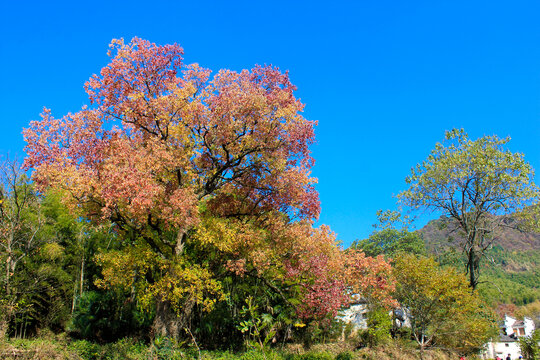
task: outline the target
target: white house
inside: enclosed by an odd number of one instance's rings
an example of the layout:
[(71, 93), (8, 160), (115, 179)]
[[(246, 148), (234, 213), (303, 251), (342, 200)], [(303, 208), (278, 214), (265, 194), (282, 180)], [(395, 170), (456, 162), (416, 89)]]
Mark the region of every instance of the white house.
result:
[(367, 329), (367, 303), (360, 301), (355, 301), (347, 308), (340, 311), (338, 315), (338, 319), (342, 320), (344, 323), (348, 323), (353, 325), (354, 332), (355, 331), (363, 329)]
[[(504, 320), (500, 324), (500, 333), (498, 337), (485, 345), (485, 349), (481, 356), (484, 359), (494, 359), (498, 357), (505, 360), (509, 353), (512, 360), (517, 360), (522, 355), (518, 341), (519, 337), (526, 336), (531, 336), (535, 328), (533, 320), (525, 317), (523, 320), (518, 320), (505, 314)], [(346, 323), (352, 324), (354, 331), (367, 329), (367, 313), (368, 309), (367, 304), (360, 299), (358, 299), (349, 307), (339, 312), (338, 318)], [(395, 325), (399, 327), (403, 326), (410, 327), (410, 323), (405, 309), (398, 309), (394, 311), (394, 317)]]
[[(363, 298), (355, 297), (351, 305), (347, 308), (341, 310), (338, 314), (337, 318), (347, 324), (351, 324), (353, 327), (353, 331), (364, 330), (368, 329), (367, 320), (368, 307), (367, 303)], [(411, 326), (409, 317), (405, 309), (399, 308), (397, 309), (389, 310), (389, 313), (392, 317), (395, 326), (399, 328), (404, 327), (409, 327)]]
[(535, 328), (533, 320), (525, 317), (523, 320), (518, 320), (507, 315), (506, 314), (504, 320), (501, 325), (499, 338), (492, 341), (486, 344), (484, 353), (481, 355), (485, 359), (495, 359), (497, 356), (505, 360), (509, 354), (512, 360), (517, 359), (522, 355), (517, 338), (524, 336), (531, 336)]

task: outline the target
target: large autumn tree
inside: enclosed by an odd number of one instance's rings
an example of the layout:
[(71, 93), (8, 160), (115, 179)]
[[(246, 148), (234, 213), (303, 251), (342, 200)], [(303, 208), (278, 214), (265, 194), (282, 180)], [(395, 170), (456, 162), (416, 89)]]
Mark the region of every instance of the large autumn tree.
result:
[(530, 164), (525, 161), (522, 154), (512, 152), (506, 148), (509, 138), (501, 139), (496, 136), (485, 136), (472, 141), (464, 131), (455, 129), (447, 132), (445, 142), (437, 144), (427, 159), (413, 168), (411, 174), (406, 180), (410, 188), (397, 195), (403, 203), (415, 209), (427, 209), (436, 211), (451, 219), (459, 238), (461, 247), (466, 257), (466, 269), (471, 287), (475, 289), (479, 282), (480, 264), (485, 253), (491, 246), (502, 227), (510, 226), (502, 216), (519, 212), (538, 201), (538, 190), (533, 181), (534, 172)]
[[(312, 222), (319, 214), (319, 201), (310, 172), (313, 161), (308, 147), (314, 142), (314, 123), (301, 116), (303, 105), (294, 95), (295, 88), (287, 75), (271, 65), (238, 72), (222, 69), (211, 78), (211, 71), (196, 64), (186, 65), (182, 62), (183, 49), (176, 44), (160, 46), (135, 37), (129, 44), (115, 39), (111, 45), (112, 61), (85, 84), (91, 105), (57, 120), (46, 108), (40, 121), (35, 121), (23, 132), (27, 143), (26, 167), (34, 169), (33, 177), (40, 188), (55, 187), (69, 195), (66, 199), (73, 209), (93, 221), (110, 220), (129, 247), (100, 256), (104, 277), (101, 286), (120, 286), (138, 293), (142, 305), (155, 305), (154, 333), (176, 336), (188, 325), (194, 308), (210, 310), (218, 302), (231, 296), (220, 280), (225, 271), (238, 277), (255, 279), (287, 303), (292, 293), (313, 300), (313, 293), (340, 294), (329, 306), (333, 312), (344, 302), (343, 289), (348, 286), (343, 274), (357, 274), (370, 263), (359, 253), (341, 259), (333, 234), (324, 229), (313, 229)], [(366, 270), (375, 282), (359, 281), (355, 284), (367, 289), (388, 289), (390, 283)], [(308, 310), (298, 308), (299, 316)], [(345, 265), (349, 270), (339, 271)]]

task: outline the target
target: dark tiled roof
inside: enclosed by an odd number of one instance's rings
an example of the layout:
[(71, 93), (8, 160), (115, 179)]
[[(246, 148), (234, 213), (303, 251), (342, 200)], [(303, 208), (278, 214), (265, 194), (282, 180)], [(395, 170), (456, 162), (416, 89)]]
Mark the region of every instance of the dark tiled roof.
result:
[(504, 334), (500, 334), (499, 337), (499, 342), (515, 342), (518, 340), (515, 337), (506, 335)]

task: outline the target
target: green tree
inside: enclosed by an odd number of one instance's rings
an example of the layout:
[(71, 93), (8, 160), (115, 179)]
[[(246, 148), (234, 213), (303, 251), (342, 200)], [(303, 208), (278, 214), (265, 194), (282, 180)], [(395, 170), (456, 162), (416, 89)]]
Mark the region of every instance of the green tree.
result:
[(404, 252), (416, 254), (425, 254), (426, 252), (424, 241), (418, 233), (407, 231), (410, 224), (410, 219), (397, 211), (384, 210), (377, 210), (377, 216), (378, 222), (372, 226), (376, 229), (367, 239), (353, 241), (352, 248), (363, 251), (366, 255), (374, 257), (380, 255), (384, 255), (391, 258), (400, 252)]
[(533, 181), (533, 169), (524, 159), (522, 154), (512, 152), (505, 147), (510, 138), (501, 139), (496, 136), (485, 136), (476, 140), (470, 140), (464, 131), (455, 129), (446, 133), (446, 140), (442, 143), (438, 143), (427, 159), (412, 169), (412, 174), (405, 180), (410, 187), (397, 196), (404, 204), (416, 209), (421, 208), (435, 210), (452, 219), (462, 238), (460, 245), (466, 257), (466, 270), (471, 288), (475, 289), (478, 285), (481, 260), (486, 252), (492, 245), (494, 237), (502, 226), (511, 226), (503, 222), (502, 215), (518, 212), (538, 201), (538, 190)]
[(0, 272), (0, 304), (1, 308), (0, 327), (3, 336), (25, 337), (41, 328), (46, 328), (56, 331), (63, 331), (71, 316), (77, 301), (85, 290), (93, 286), (93, 278), (100, 270), (90, 261), (99, 246), (105, 246), (107, 239), (103, 230), (98, 228), (91, 228), (89, 224), (72, 215), (61, 202), (62, 194), (54, 192), (42, 194), (37, 193), (33, 184), (16, 162), (7, 160), (1, 164), (0, 171), (0, 261), (6, 265), (5, 271)]
[(488, 339), (496, 334), (496, 325), (492, 311), (484, 305), (477, 293), (471, 291), (464, 276), (456, 272), (455, 268), (449, 267), (441, 268), (432, 258), (418, 257), (411, 254), (403, 254), (394, 260), (395, 264), (394, 271), (396, 279), (396, 286), (395, 297), (402, 307), (410, 323), (413, 335), (422, 353), (425, 348), (435, 344), (464, 353), (471, 353), (479, 350)]
[(21, 308), (28, 307), (23, 298), (28, 292), (28, 287), (33, 283), (25, 274), (21, 267), (27, 259), (38, 247), (38, 234), (44, 220), (39, 212), (39, 199), (31, 182), (17, 162), (6, 159), (0, 165), (0, 262), (5, 265), (4, 270), (0, 272), (0, 338), (6, 337), (10, 325)]
[(367, 325), (367, 329), (362, 335), (364, 342), (371, 347), (388, 343), (391, 339), (392, 319), (389, 310), (386, 308), (377, 306), (375, 303), (369, 309), (367, 313), (367, 317), (366, 321)]
[[(109, 300), (108, 311), (112, 313), (119, 307), (124, 307), (123, 314), (127, 314), (133, 306), (129, 301), (130, 294), (110, 294), (106, 292), (100, 292), (96, 295), (84, 296), (88, 292), (99, 292), (93, 281), (101, 275), (101, 270), (94, 260), (95, 255), (108, 248), (113, 249), (118, 248), (120, 244), (115, 233), (110, 232), (110, 226), (106, 221), (98, 226), (94, 226), (80, 217), (73, 213), (62, 202), (62, 198), (67, 195), (59, 191), (49, 191), (41, 197), (40, 205), (44, 220), (43, 225), (38, 235), (41, 245), (38, 252), (31, 258), (34, 271), (41, 274), (41, 289), (34, 294), (32, 301), (40, 310), (36, 317), (36, 326), (52, 328), (56, 330), (64, 330), (73, 316), (79, 316), (93, 299), (117, 299), (116, 303)], [(81, 336), (86, 337), (79, 327), (81, 322), (77, 320), (72, 322), (71, 330), (79, 331)], [(125, 333), (129, 333), (134, 327), (123, 326), (121, 330)], [(110, 327), (119, 326), (108, 319), (104, 323)], [(117, 304), (116, 309), (110, 304)], [(99, 340), (112, 340), (103, 338)]]
[(425, 254), (426, 252), (423, 240), (418, 233), (405, 230), (385, 229), (371, 234), (368, 239), (354, 241), (352, 245), (356, 249), (361, 250), (368, 256), (373, 256), (384, 255), (392, 258), (397, 254), (403, 252), (417, 254)]
[(540, 358), (540, 330), (538, 329), (533, 332), (533, 334), (529, 336), (524, 336), (519, 338), (519, 344), (524, 360), (536, 360)]

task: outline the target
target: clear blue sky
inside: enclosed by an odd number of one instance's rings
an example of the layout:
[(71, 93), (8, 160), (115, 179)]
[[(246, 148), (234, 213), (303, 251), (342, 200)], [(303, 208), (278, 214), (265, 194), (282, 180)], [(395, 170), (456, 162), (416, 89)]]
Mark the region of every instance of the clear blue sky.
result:
[(47, 106), (58, 116), (77, 110), (87, 102), (83, 87), (85, 81), (107, 63), (107, 46), (112, 38), (138, 36), (160, 44), (177, 42), (184, 47), (186, 61), (199, 63), (214, 70), (251, 68), (255, 64), (273, 64), (290, 71), (291, 79), (298, 87), (297, 95), (306, 103), (305, 117), (318, 120), (314, 175), (318, 177), (322, 211), (320, 222), (330, 225), (345, 245), (370, 234), (377, 209), (393, 208), (395, 201), (392, 196), (405, 187), (404, 179), (412, 166), (425, 158), (447, 129), (463, 126), (473, 138), (488, 134), (512, 137), (511, 150), (523, 152), (537, 170), (540, 166), (540, 1), (413, 1), (232, 1), (129, 1), (123, 2), (93, 1), (0, 1), (0, 100), (1, 110), (0, 153), (23, 156), (21, 130)]

